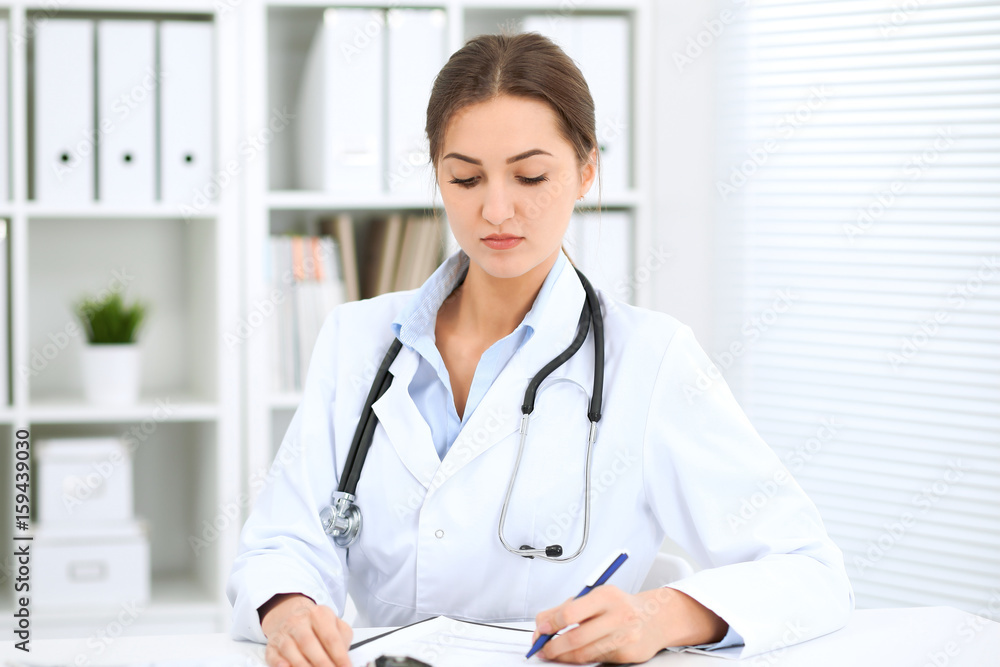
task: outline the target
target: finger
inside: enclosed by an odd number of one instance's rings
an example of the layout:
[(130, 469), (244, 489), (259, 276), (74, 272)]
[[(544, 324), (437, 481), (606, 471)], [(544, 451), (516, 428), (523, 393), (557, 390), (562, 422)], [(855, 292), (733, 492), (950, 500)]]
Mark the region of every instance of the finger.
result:
[(611, 652), (623, 641), (615, 641), (616, 635), (622, 635), (620, 619), (615, 613), (601, 613), (586, 620), (576, 627), (566, 631), (550, 640), (540, 652), (545, 659), (572, 662), (593, 662), (594, 658), (586, 657)]
[(265, 649), (265, 659), (269, 667), (290, 667), (290, 663), (281, 656), (277, 648), (273, 642), (269, 641)]
[(547, 634), (554, 634), (572, 623), (566, 622), (565, 606), (570, 602), (568, 601), (558, 606), (539, 613), (536, 617), (536, 635)]
[(334, 664), (323, 645), (313, 631), (312, 627), (310, 626), (299, 631), (295, 637), (298, 650), (302, 653), (308, 664), (314, 667), (334, 667)]
[[(313, 631), (330, 661), (337, 667), (350, 667), (350, 661), (348, 657), (348, 647), (352, 632), (349, 626), (341, 621), (330, 607), (317, 606), (310, 615)], [(342, 626), (346, 628), (349, 634), (345, 637), (342, 631)]]
[(349, 623), (338, 617), (336, 618), (338, 629), (345, 644), (349, 646), (352, 642), (353, 638), (353, 630)]
[(292, 667), (310, 667), (310, 663), (300, 650), (294, 638), (285, 633), (280, 636), (280, 641), (274, 644), (275, 648), (279, 655), (279, 658), (284, 660)]
[(582, 597), (571, 599), (553, 609), (550, 619), (551, 628), (556, 632), (574, 624), (581, 624), (587, 620), (608, 611), (613, 605), (617, 604), (616, 595), (608, 593), (617, 593), (617, 591), (611, 591), (601, 590), (605, 587), (600, 587), (589, 594)]

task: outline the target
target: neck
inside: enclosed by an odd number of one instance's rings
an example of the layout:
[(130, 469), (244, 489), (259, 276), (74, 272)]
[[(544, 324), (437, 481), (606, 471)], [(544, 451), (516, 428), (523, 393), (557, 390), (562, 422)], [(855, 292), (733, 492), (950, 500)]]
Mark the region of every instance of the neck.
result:
[(497, 278), (486, 273), (476, 263), (470, 263), (468, 274), (460, 289), (456, 291), (455, 315), (456, 329), (471, 337), (496, 341), (511, 333), (521, 323), (533, 304), (545, 279), (558, 257), (558, 251), (525, 274), (514, 278)]

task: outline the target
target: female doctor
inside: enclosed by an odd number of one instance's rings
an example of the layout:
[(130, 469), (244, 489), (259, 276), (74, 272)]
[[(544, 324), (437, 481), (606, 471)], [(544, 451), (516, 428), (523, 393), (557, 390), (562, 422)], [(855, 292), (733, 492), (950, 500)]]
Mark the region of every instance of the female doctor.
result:
[[(453, 55), (435, 80), (425, 121), (432, 161), (449, 223), (460, 248), (417, 290), (343, 304), (330, 313), (315, 344), (303, 396), (272, 467), (270, 484), (261, 492), (244, 527), (227, 591), (234, 606), (233, 635), (267, 643), (267, 662), (274, 667), (347, 666), (352, 630), (341, 618), (349, 592), (365, 624), (392, 627), (439, 615), (474, 621), (536, 620), (536, 636), (579, 624), (550, 641), (539, 655), (548, 660), (642, 662), (667, 646), (740, 647), (742, 658), (828, 633), (844, 625), (854, 604), (841, 553), (828, 537), (814, 506), (749, 423), (722, 380), (704, 384), (711, 362), (687, 328), (668, 315), (628, 306), (597, 290), (603, 324), (603, 364), (594, 341), (599, 325), (587, 316), (585, 283), (560, 248), (575, 204), (596, 181), (597, 159), (593, 101), (580, 71), (555, 44), (537, 34), (476, 37)], [(388, 369), (392, 384), (371, 407), (377, 422), (355, 492), (363, 528), (348, 549), (335, 544), (319, 518), (339, 483), (376, 369), (394, 338), (403, 343)], [(666, 534), (707, 568), (664, 588), (637, 592)], [(531, 378), (585, 333), (583, 344), (538, 385), (521, 454), (522, 406)], [(579, 599), (571, 599), (608, 558), (625, 549), (631, 556), (608, 584)]]

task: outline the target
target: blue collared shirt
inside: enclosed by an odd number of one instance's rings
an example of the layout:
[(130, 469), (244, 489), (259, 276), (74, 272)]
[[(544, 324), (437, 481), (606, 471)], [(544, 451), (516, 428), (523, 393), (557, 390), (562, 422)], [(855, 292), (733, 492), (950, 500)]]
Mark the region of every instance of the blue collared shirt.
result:
[(553, 287), (568, 260), (562, 251), (546, 277), (532, 307), (515, 330), (489, 347), (482, 355), (477, 365), (462, 418), (458, 416), (448, 371), (436, 346), (435, 329), (438, 310), (445, 299), (466, 277), (470, 260), (465, 251), (459, 250), (446, 260), (418, 290), (392, 323), (396, 335), (403, 344), (418, 353), (420, 361), (409, 386), (409, 394), (430, 428), (433, 441), (439, 457), (443, 458), (457, 437), (460, 431), (497, 377), (515, 353), (533, 334)]

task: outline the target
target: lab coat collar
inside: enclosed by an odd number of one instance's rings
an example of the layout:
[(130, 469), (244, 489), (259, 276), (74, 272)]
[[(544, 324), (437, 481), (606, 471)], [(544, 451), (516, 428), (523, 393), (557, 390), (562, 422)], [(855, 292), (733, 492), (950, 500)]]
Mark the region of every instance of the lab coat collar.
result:
[[(523, 396), (529, 380), (545, 365), (569, 346), (576, 334), (576, 327), (585, 298), (585, 292), (575, 270), (561, 270), (555, 279), (545, 307), (536, 309), (534, 333), (511, 358), (468, 419), (443, 460), (439, 460), (427, 425), (409, 394), (408, 387), (419, 362), (418, 353), (405, 345), (390, 368), (393, 380), (389, 390), (372, 406), (401, 461), (430, 494), (481, 454), (519, 428)], [(572, 377), (585, 387), (592, 381), (592, 364), (578, 365), (568, 362), (552, 373), (551, 377)], [(437, 270), (459, 276), (461, 258), (457, 252)], [(592, 356), (588, 347), (593, 345), (592, 340), (587, 340), (580, 352)]]

